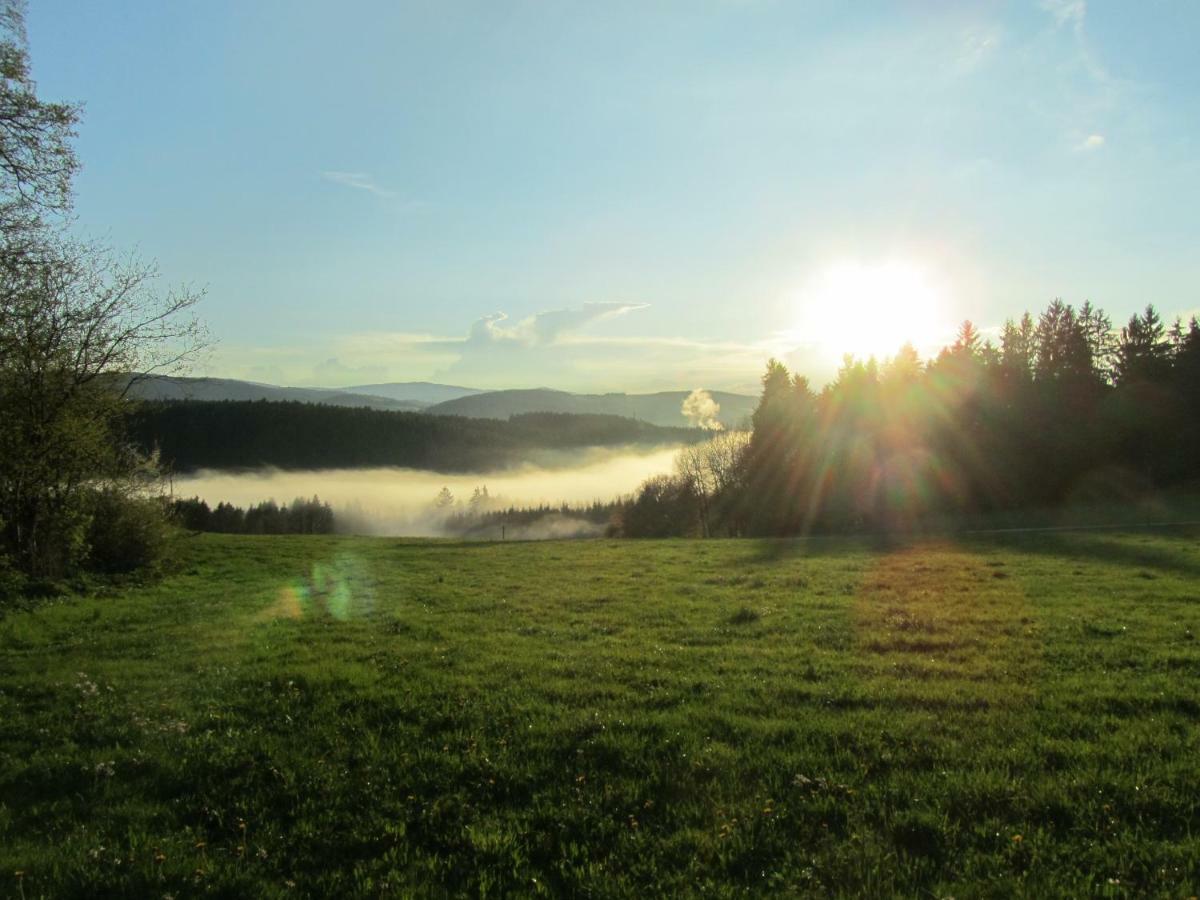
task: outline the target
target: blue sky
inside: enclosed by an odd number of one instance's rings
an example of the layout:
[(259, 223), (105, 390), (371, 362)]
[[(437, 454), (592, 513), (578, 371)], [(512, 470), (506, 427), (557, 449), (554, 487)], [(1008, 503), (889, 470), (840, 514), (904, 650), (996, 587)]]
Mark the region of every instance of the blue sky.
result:
[[(81, 228), (158, 262), (165, 287), (183, 282), (207, 288), (201, 313), (220, 342), (201, 371), (280, 383), (341, 385), (388, 380), (436, 380), (485, 387), (545, 385), (580, 390), (751, 389), (770, 354), (823, 381), (842, 350), (861, 350), (852, 325), (875, 305), (922, 305), (918, 333), (895, 335), (931, 350), (967, 316), (986, 329), (1059, 296), (1075, 304), (1089, 297), (1120, 322), (1149, 301), (1171, 316), (1200, 308), (1200, 69), (1194, 57), (1200, 5), (1190, 2), (770, 2), (607, 3), (183, 2), (30, 2), (28, 21), (34, 71), (43, 97), (84, 101), (77, 207)], [(817, 288), (848, 265), (875, 272), (917, 271), (922, 286), (855, 304)], [(820, 304), (849, 311), (842, 317), (813, 314)]]

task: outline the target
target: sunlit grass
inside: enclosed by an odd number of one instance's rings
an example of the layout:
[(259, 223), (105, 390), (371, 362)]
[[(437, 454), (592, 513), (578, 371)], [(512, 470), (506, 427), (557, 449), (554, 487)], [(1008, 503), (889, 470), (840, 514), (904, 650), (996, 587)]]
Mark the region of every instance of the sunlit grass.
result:
[(1196, 529), (1166, 532), (1036, 534), (895, 546), (852, 541), (602, 542), (470, 545), (341, 538), (188, 538), (182, 568), (159, 585), (12, 612), (0, 624), (0, 896), (376, 895), (394, 893), (545, 893), (608, 896), (683, 894), (1155, 895), (1188, 897), (1200, 888), (1200, 546)]

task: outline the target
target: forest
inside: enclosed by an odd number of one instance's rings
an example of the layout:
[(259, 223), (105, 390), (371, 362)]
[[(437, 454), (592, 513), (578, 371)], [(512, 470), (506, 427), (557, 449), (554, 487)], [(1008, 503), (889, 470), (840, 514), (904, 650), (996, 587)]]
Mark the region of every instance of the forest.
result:
[(246, 509), (227, 502), (219, 502), (213, 509), (201, 498), (176, 499), (171, 502), (170, 511), (175, 521), (188, 530), (232, 534), (329, 534), (335, 531), (334, 510), (314, 496), (310, 499), (297, 498), (289, 504), (281, 505), (272, 500), (263, 501)]
[(622, 533), (635, 536), (710, 534), (789, 535), (823, 531), (892, 530), (913, 528), (932, 518), (1054, 506), (1074, 501), (1117, 500), (1152, 489), (1195, 486), (1200, 455), (1200, 326), (1195, 318), (1168, 326), (1151, 304), (1117, 330), (1105, 313), (1088, 302), (1079, 308), (1055, 299), (1036, 319), (1028, 313), (1004, 324), (995, 341), (984, 338), (971, 322), (962, 323), (954, 343), (926, 362), (908, 345), (881, 363), (847, 356), (835, 379), (819, 391), (775, 359), (768, 364), (749, 442), (731, 462), (687, 468), (644, 484), (624, 514)]
[(695, 428), (667, 428), (617, 416), (534, 413), (518, 415), (506, 420), (490, 420), (290, 402), (259, 401), (239, 402), (170, 401), (142, 403), (130, 411), (128, 432), (133, 442), (145, 452), (157, 451), (160, 462), (178, 473), (204, 468), (234, 469), (267, 466), (290, 469), (398, 466), (445, 472), (493, 471), (525, 463), (538, 451), (576, 451), (592, 447), (671, 445), (701, 440), (707, 433)]

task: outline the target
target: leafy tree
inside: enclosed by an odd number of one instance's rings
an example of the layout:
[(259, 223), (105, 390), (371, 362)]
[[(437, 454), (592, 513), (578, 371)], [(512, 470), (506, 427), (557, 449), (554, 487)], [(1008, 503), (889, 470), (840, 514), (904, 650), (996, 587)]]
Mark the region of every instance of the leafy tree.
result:
[(690, 480), (661, 475), (649, 479), (643, 483), (632, 503), (624, 510), (623, 517), (624, 533), (630, 537), (654, 537), (693, 536), (700, 532), (698, 500)]
[[(81, 244), (67, 237), (63, 228), (70, 201), (70, 179), (77, 166), (69, 141), (78, 115), (77, 107), (40, 101), (30, 77), (19, 5), (9, 2), (0, 18), (4, 31), (0, 43), (0, 547), (30, 576), (57, 575), (84, 561), (95, 509), (115, 509), (113, 497), (139, 495), (153, 475), (143, 459), (128, 447), (121, 434), (128, 374), (170, 369), (204, 345), (203, 331), (189, 312), (200, 296), (190, 290), (162, 295), (151, 290), (154, 268), (117, 258), (97, 245)], [(109, 491), (110, 501), (98, 507), (89, 500), (96, 490)]]
[(72, 178), (79, 166), (71, 144), (81, 107), (72, 104), (47, 102), (39, 98), (31, 76), (24, 24), (24, 4), (18, 0), (5, 0), (0, 6), (0, 267), (7, 268), (27, 264), (45, 238), (46, 218), (65, 214), (70, 208)]

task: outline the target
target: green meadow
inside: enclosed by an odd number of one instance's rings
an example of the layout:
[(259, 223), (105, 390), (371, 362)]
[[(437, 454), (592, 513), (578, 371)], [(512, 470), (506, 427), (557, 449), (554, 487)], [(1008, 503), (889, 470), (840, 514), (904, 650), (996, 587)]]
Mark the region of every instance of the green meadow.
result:
[(1200, 881), (1200, 528), (1047, 532), (888, 543), (846, 539), (468, 544), (351, 537), (183, 537), (175, 566), (161, 581), (9, 608), (0, 620), (0, 897), (668, 896), (1194, 896)]

